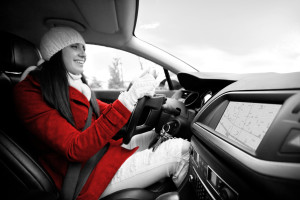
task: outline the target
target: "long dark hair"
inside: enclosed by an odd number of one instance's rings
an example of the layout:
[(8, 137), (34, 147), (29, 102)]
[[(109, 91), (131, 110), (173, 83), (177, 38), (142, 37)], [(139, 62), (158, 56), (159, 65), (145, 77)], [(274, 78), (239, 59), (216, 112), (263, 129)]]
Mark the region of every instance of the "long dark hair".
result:
[[(69, 85), (67, 77), (67, 70), (63, 62), (62, 57), (62, 51), (60, 51), (51, 57), (49, 61), (46, 61), (42, 64), (35, 70), (30, 73), (40, 84), (41, 86), (42, 95), (44, 99), (50, 106), (54, 108), (70, 123), (75, 127), (75, 122), (71, 110), (70, 106), (69, 91)], [(92, 90), (92, 92), (90, 103), (98, 119), (100, 114), (99, 107), (94, 94)], [(82, 76), (83, 83), (87, 84), (86, 77)]]

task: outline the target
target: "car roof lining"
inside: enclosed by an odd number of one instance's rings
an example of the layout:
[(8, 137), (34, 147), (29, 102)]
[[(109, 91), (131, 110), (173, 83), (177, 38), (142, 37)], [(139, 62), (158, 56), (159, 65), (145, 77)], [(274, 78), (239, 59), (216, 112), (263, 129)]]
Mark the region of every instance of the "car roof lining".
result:
[[(1, 30), (15, 34), (28, 40), (38, 46), (41, 36), (47, 31), (49, 27), (54, 26), (68, 25), (80, 30), (87, 43), (104, 45), (105, 46), (121, 47), (133, 37), (133, 31), (135, 24), (137, 0), (91, 0), (87, 1), (83, 0), (25, 0), (27, 1), (12, 0), (3, 2), (0, 11), (0, 22), (2, 25)], [(89, 12), (92, 7), (93, 12)]]

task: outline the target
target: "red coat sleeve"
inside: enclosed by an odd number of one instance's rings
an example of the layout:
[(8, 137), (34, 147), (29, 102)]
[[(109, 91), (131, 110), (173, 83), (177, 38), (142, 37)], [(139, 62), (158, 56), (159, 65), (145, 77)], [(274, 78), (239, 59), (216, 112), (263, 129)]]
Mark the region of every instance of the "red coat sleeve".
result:
[(117, 100), (113, 104), (108, 104), (98, 101), (101, 113), (100, 117), (94, 121), (89, 128), (82, 132), (78, 130), (69, 123), (68, 123), (66, 119), (61, 116), (57, 110), (50, 107), (43, 99), (39, 85), (34, 84), (31, 77), (26, 79), (16, 85), (14, 93), (15, 93), (15, 100), (20, 118), (31, 133), (32, 133), (45, 144), (67, 158), (69, 161), (85, 162), (108, 142), (109, 142), (114, 135), (123, 127), (128, 120), (131, 114), (121, 102)]

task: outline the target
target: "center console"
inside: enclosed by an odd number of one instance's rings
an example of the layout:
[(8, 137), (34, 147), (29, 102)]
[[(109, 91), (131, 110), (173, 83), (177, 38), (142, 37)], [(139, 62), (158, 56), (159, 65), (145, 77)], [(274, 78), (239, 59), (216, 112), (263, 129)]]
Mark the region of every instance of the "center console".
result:
[[(239, 198), (239, 193), (235, 190), (234, 186), (228, 183), (222, 178), (223, 172), (219, 174), (212, 167), (217, 164), (212, 159), (211, 161), (209, 154), (206, 150), (201, 147), (201, 144), (197, 144), (197, 141), (193, 139), (192, 144), (193, 148), (191, 153), (190, 164), (188, 179), (194, 190), (198, 199), (213, 200), (235, 200)], [(228, 171), (227, 173), (232, 173)]]
[(192, 124), (193, 137), (191, 139), (191, 144), (192, 148), (188, 178), (196, 195), (197, 199), (219, 200), (256, 199), (297, 199), (297, 191), (299, 194), (300, 168), (300, 96), (299, 91), (264, 91), (228, 92), (223, 94), (211, 101), (201, 109), (195, 118)]

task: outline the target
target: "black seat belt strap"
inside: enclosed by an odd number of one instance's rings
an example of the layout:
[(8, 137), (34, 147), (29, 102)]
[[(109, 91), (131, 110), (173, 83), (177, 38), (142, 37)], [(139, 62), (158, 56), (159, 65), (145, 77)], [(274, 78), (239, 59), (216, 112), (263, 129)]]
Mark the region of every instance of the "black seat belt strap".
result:
[(93, 111), (92, 105), (90, 105), (88, 112), (88, 117), (86, 121), (86, 123), (83, 129), (81, 130), (83, 131), (87, 129), (91, 124)]
[(75, 192), (74, 193), (73, 199), (75, 200), (78, 196), (83, 187), (88, 179), (89, 176), (93, 170), (96, 165), (100, 160), (106, 152), (108, 150), (110, 143), (107, 143), (105, 146), (92, 157), (90, 158), (82, 169), (79, 176)]
[(69, 163), (68, 167), (67, 172), (63, 181), (61, 192), (61, 199), (64, 200), (72, 200), (74, 192), (76, 188), (76, 184), (78, 180), (78, 177), (80, 173), (81, 167), (81, 163)]
[[(69, 163), (66, 175), (65, 176), (62, 186), (61, 193), (61, 199), (64, 200), (75, 200), (79, 194), (82, 188), (86, 182), (90, 174), (93, 170), (96, 165), (100, 160), (107, 150), (109, 146), (108, 142), (106, 145), (87, 161), (84, 167), (81, 170), (81, 163)], [(84, 125), (83, 131), (89, 127), (91, 123), (93, 110), (91, 105), (90, 105), (88, 113), (88, 117), (85, 126)]]

